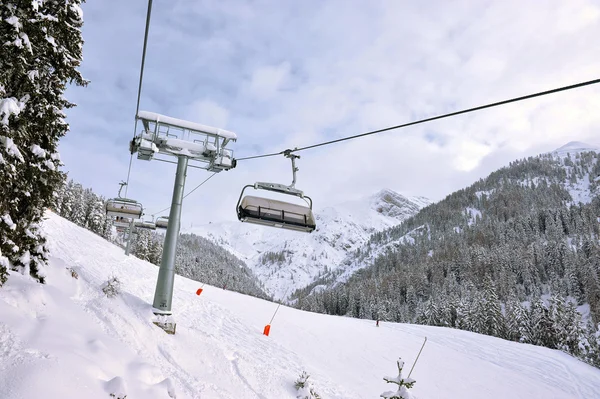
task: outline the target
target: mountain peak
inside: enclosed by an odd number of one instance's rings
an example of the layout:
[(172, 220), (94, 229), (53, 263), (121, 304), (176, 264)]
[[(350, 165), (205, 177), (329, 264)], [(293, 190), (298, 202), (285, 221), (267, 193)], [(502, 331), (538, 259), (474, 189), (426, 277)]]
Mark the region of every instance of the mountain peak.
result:
[(421, 202), (423, 201), (415, 201), (390, 189), (384, 188), (373, 195), (370, 199), (370, 205), (373, 210), (385, 216), (403, 219), (407, 218), (407, 214), (415, 214), (422, 207)]
[(551, 152), (560, 155), (565, 155), (568, 153), (576, 154), (577, 153), (587, 151), (598, 151), (600, 150), (597, 146), (591, 145), (587, 143), (576, 141), (572, 141)]

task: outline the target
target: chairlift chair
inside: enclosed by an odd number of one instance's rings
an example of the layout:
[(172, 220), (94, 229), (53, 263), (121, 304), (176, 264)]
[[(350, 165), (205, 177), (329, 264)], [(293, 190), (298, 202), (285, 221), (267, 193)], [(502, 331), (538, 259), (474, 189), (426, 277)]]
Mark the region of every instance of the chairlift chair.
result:
[[(291, 159), (292, 163), (293, 179), (292, 184), (288, 186), (282, 184), (258, 182), (253, 185), (246, 185), (243, 189), (238, 201), (236, 208), (238, 218), (241, 222), (245, 222), (268, 226), (309, 233), (315, 230), (316, 226), (315, 219), (312, 210), (312, 199), (304, 195), (302, 191), (295, 188), (296, 178), (296, 172), (295, 159), (300, 157), (293, 154), (291, 154), (289, 150), (285, 152), (285, 156)], [(243, 197), (245, 189), (252, 187), (257, 190), (262, 190), (299, 197), (307, 201), (308, 206), (300, 205), (283, 201), (261, 197), (248, 195)]]
[(134, 225), (136, 229), (155, 230), (156, 230), (157, 227), (155, 223), (151, 221), (148, 221), (138, 220), (134, 222)]
[(106, 212), (107, 216), (111, 216), (137, 219), (142, 216), (143, 210), (142, 204), (130, 199), (120, 198), (115, 198), (113, 199), (109, 199), (106, 204)]
[(142, 204), (134, 200), (126, 198), (121, 198), (121, 190), (127, 183), (121, 181), (119, 192), (117, 198), (109, 199), (106, 203), (105, 207), (107, 216), (113, 216), (123, 218), (130, 218), (137, 219), (141, 217), (143, 213), (143, 209)]
[(165, 216), (161, 216), (157, 218), (155, 224), (157, 229), (166, 229), (168, 226), (169, 218)]

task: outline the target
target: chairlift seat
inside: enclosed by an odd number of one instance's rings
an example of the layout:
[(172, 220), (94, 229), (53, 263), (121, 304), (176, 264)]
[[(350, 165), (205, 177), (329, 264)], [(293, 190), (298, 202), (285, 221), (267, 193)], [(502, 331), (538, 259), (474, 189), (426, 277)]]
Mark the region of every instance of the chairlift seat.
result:
[(126, 229), (129, 228), (130, 224), (130, 221), (128, 220), (119, 221), (115, 220), (114, 222), (113, 220), (113, 225), (118, 228)]
[(277, 200), (253, 196), (246, 196), (242, 200), (238, 207), (237, 213), (240, 221), (293, 230), (307, 232), (312, 232), (316, 227), (314, 216), (311, 208), (309, 207)]

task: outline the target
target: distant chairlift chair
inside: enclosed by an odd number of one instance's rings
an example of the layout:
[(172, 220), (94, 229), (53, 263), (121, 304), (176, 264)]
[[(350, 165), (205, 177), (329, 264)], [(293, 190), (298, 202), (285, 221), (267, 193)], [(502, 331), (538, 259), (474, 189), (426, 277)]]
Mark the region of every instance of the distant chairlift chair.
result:
[[(309, 233), (315, 230), (316, 226), (315, 219), (312, 210), (312, 199), (304, 195), (302, 191), (295, 188), (296, 178), (296, 172), (295, 159), (301, 157), (291, 154), (288, 149), (284, 155), (292, 160), (293, 179), (292, 184), (288, 186), (282, 184), (258, 182), (253, 185), (246, 185), (243, 189), (237, 204), (236, 209), (238, 218), (241, 222), (245, 222)], [(310, 206), (305, 206), (287, 202), (254, 196), (249, 196), (243, 197), (244, 192), (248, 187), (252, 187), (257, 190), (264, 190), (287, 195), (292, 195), (304, 199)]]
[(117, 198), (109, 199), (105, 204), (106, 215), (116, 217), (113, 221), (113, 226), (124, 228), (129, 228), (131, 220), (138, 219), (143, 215), (143, 208), (142, 204), (134, 200), (120, 197), (122, 189), (127, 183), (123, 182), (121, 183)]
[(135, 228), (137, 229), (152, 230), (156, 230), (157, 227), (155, 223), (151, 221), (136, 220), (134, 223)]
[(165, 216), (161, 216), (157, 218), (155, 224), (156, 224), (156, 228), (161, 229), (167, 229), (169, 220), (169, 218)]

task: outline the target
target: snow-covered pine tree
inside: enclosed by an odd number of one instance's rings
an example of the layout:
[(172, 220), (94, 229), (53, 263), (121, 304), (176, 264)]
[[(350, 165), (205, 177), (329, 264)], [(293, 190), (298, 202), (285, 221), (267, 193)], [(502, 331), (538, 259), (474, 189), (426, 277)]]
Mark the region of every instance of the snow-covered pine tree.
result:
[(133, 254), (138, 258), (142, 260), (149, 261), (149, 257), (150, 253), (149, 248), (149, 244), (151, 240), (151, 233), (147, 231), (142, 229), (138, 229), (134, 237), (133, 242)]
[(503, 337), (505, 330), (504, 320), (494, 284), (490, 277), (486, 277), (484, 284), (483, 300), (482, 307), (482, 314), (479, 316), (483, 318), (484, 324), (484, 330), (480, 332), (485, 334), (499, 337)]
[(300, 376), (295, 382), (295, 387), (298, 391), (296, 395), (297, 399), (321, 399), (321, 396), (317, 393), (312, 384), (308, 380), (310, 376), (308, 375), (306, 371), (303, 371)]
[[(3, 0), (0, 4), (0, 120), (0, 220), (0, 250), (10, 263), (13, 269), (29, 274), (40, 282), (44, 282), (44, 273), (41, 268), (47, 260), (45, 238), (39, 228), (45, 208), (52, 205), (54, 192), (64, 180), (64, 175), (58, 169), (61, 163), (57, 150), (58, 141), (69, 129), (63, 109), (75, 106), (63, 97), (67, 83), (87, 84), (77, 69), (82, 59), (82, 36), (83, 14), (80, 7), (82, 0), (43, 1), (31, 0)], [(6, 278), (6, 261), (0, 257), (0, 285)]]
[(398, 384), (398, 389), (395, 391), (388, 391), (381, 394), (380, 397), (387, 399), (412, 399), (413, 397), (408, 390), (413, 387), (416, 381), (411, 378), (404, 378), (402, 375), (402, 371), (404, 366), (404, 362), (400, 357), (397, 362), (398, 372), (398, 377), (384, 377), (384, 380), (388, 383)]

